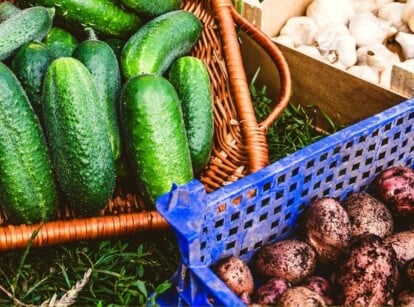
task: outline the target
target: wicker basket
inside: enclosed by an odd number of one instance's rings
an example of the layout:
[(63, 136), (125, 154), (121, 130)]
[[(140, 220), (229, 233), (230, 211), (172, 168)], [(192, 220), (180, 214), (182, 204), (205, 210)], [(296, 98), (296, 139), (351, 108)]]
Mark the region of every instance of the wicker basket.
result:
[[(274, 43), (237, 13), (230, 0), (182, 0), (182, 8), (193, 13), (199, 17), (204, 25), (202, 36), (197, 45), (192, 49), (192, 54), (203, 60), (208, 68), (212, 84), (215, 132), (214, 146), (209, 164), (199, 178), (208, 192), (212, 191), (262, 168), (269, 163), (266, 136), (267, 129), (283, 111), (288, 102), (291, 88), (290, 73), (285, 59)], [(169, 226), (165, 219), (156, 211), (146, 211), (142, 199), (134, 183), (130, 182), (118, 182), (113, 198), (99, 216), (85, 218), (79, 217), (71, 210), (62, 204), (53, 220), (41, 224), (27, 225), (11, 225), (5, 213), (0, 213), (0, 251), (26, 247), (30, 239), (33, 246), (44, 246), (69, 242), (114, 237), (154, 230), (168, 230)], [(238, 42), (237, 28), (241, 29), (261, 46), (269, 54), (279, 71), (281, 92), (273, 110), (263, 122), (257, 123), (244, 70)]]

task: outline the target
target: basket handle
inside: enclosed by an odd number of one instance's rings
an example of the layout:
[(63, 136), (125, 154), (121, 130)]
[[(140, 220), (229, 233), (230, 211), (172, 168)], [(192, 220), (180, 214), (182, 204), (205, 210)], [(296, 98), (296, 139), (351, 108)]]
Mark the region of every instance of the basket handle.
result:
[(289, 68), (285, 58), (280, 50), (274, 42), (265, 34), (247, 20), (232, 6), (231, 11), (233, 19), (238, 26), (267, 52), (271, 59), (278, 69), (280, 75), (281, 91), (279, 99), (271, 112), (259, 125), (264, 127), (267, 130), (277, 119), (288, 105), (291, 94), (292, 81)]
[(223, 43), (223, 50), (225, 59), (229, 74), (229, 80), (230, 88), (234, 97), (240, 122), (241, 131), (244, 137), (248, 156), (249, 170), (251, 173), (261, 169), (265, 166), (269, 164), (269, 157), (266, 137), (267, 129), (282, 112), (287, 105), (290, 93), (290, 76), (287, 64), (283, 59), (281, 52), (272, 51), (272, 54), (276, 56), (279, 66), (283, 68), (282, 85), (287, 88), (282, 91), (283, 95), (282, 103), (278, 103), (277, 107), (271, 113), (260, 125), (257, 122), (244, 67), (235, 26), (235, 19), (241, 28), (246, 30), (249, 35), (255, 35), (268, 50), (272, 50), (273, 43), (253, 28), (248, 26), (249, 22), (245, 20), (237, 13), (232, 4), (231, 0), (213, 0), (213, 5)]

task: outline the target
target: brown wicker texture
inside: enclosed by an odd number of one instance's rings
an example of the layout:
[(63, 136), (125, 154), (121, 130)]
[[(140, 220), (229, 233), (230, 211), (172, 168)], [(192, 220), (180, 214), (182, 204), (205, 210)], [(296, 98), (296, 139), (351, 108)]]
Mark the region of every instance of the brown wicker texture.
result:
[[(212, 83), (215, 138), (210, 162), (199, 178), (208, 192), (218, 189), (225, 184), (235, 181), (249, 173), (259, 170), (269, 163), (266, 136), (267, 129), (277, 118), (287, 106), (291, 88), (290, 73), (285, 59), (274, 43), (237, 13), (230, 0), (182, 0), (182, 8), (193, 13), (200, 18), (204, 25), (202, 37), (192, 51), (192, 54), (203, 60), (207, 66)], [(12, 225), (4, 213), (0, 211), (0, 250), (5, 250), (25, 248), (31, 239), (33, 246), (45, 246), (83, 240), (101, 239), (154, 231), (165, 231), (170, 227), (157, 211), (147, 211), (138, 190), (133, 182), (118, 182), (113, 198), (99, 216), (87, 218), (79, 217), (64, 205), (58, 210), (55, 219), (41, 224), (27, 225)], [(262, 123), (257, 123), (244, 70), (238, 41), (237, 28), (242, 30), (251, 37), (269, 54), (279, 71), (281, 92), (272, 112)]]

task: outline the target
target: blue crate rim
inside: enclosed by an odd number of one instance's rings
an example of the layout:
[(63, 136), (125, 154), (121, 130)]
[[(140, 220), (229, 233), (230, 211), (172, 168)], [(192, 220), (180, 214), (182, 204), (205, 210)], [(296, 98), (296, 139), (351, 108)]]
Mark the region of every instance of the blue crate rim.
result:
[[(379, 125), (384, 123), (384, 120), (389, 121), (408, 111), (414, 111), (414, 97), (411, 98), (372, 116), (362, 120), (327, 136), (305, 147), (294, 152), (254, 173), (248, 175), (236, 181), (222, 187), (205, 195), (207, 202), (219, 199), (224, 195), (230, 197), (233, 195), (237, 195), (242, 191), (249, 187), (252, 180), (263, 178), (270, 176), (274, 173), (274, 170), (286, 168), (298, 162), (305, 160), (308, 156), (323, 152), (334, 145), (353, 138), (360, 135), (364, 131), (371, 131), (377, 128)], [(162, 206), (172, 195), (176, 189), (191, 191), (205, 190), (201, 183), (198, 179), (194, 179), (185, 185), (179, 186), (174, 184), (171, 191), (160, 196), (157, 200), (157, 210), (169, 221), (168, 207)]]

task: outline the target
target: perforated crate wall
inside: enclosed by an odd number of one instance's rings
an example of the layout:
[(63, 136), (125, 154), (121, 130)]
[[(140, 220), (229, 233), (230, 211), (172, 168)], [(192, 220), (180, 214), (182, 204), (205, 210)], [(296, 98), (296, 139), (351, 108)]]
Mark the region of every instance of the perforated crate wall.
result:
[(162, 196), (157, 203), (157, 208), (172, 226), (177, 235), (182, 257), (182, 269), (176, 277), (180, 295), (186, 303), (193, 305), (217, 304), (222, 305), (242, 305), (241, 301), (231, 293), (211, 271), (210, 266), (219, 259), (231, 255), (237, 255), (248, 262), (257, 249), (267, 243), (287, 238), (297, 233), (299, 225), (298, 219), (313, 199), (325, 196), (335, 197), (342, 200), (352, 192), (366, 190), (373, 179), (381, 170), (393, 165), (403, 165), (414, 167), (414, 99), (411, 99), (329, 136), (257, 172), (214, 192), (207, 194), (201, 184), (196, 180), (184, 186), (176, 187), (169, 193)]

